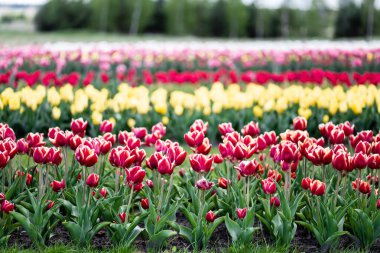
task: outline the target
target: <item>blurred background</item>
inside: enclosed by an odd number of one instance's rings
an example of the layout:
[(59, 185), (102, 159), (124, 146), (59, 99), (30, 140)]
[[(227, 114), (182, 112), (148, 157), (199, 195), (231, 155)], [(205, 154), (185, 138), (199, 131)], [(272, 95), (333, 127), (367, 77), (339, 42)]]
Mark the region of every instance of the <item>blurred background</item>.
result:
[(125, 35), (137, 36), (163, 37), (182, 36), (208, 38), (274, 39), (304, 39), (308, 38), (327, 39), (345, 38), (372, 39), (380, 36), (380, 0), (0, 0), (0, 38), (6, 39), (8, 43), (18, 42), (24, 38), (29, 42), (38, 39), (34, 35), (49, 32), (48, 36), (62, 36), (68, 39), (85, 37), (90, 34), (94, 36), (100, 33), (110, 33), (109, 39), (125, 38)]

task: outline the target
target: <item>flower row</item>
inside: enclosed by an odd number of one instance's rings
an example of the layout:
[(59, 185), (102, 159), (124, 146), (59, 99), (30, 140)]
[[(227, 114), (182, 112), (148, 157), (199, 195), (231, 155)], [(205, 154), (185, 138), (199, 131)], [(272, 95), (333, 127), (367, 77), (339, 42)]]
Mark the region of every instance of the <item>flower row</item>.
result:
[(179, 72), (175, 70), (161, 71), (156, 72), (149, 70), (136, 71), (135, 69), (125, 69), (119, 70), (114, 74), (111, 72), (102, 72), (98, 74), (94, 71), (90, 71), (83, 74), (77, 72), (73, 72), (65, 74), (58, 74), (54, 72), (42, 72), (39, 70), (29, 73), (25, 71), (15, 72), (8, 71), (0, 75), (0, 84), (10, 85), (16, 87), (23, 84), (30, 86), (41, 84), (45, 86), (61, 86), (67, 83), (76, 86), (86, 86), (90, 84), (116, 84), (116, 82), (127, 82), (132, 85), (136, 85), (142, 83), (147, 85), (158, 84), (207, 84), (220, 81), (228, 83), (255, 83), (264, 85), (273, 82), (280, 84), (286, 84), (296, 82), (302, 84), (317, 84), (315, 85), (329, 84), (334, 86), (339, 85), (345, 85), (350, 86), (356, 84), (372, 84), (376, 85), (380, 83), (380, 74), (373, 72), (366, 72), (362, 74), (355, 72), (351, 74), (348, 72), (338, 72), (326, 71), (319, 69), (315, 69), (299, 71), (289, 71), (282, 73), (273, 73), (265, 71), (247, 71), (241, 72), (233, 70), (227, 70), (222, 68), (214, 72), (202, 70)]
[[(322, 137), (318, 139), (310, 136), (307, 130), (309, 122), (304, 118), (298, 116), (292, 120), (292, 128), (277, 134), (273, 131), (262, 133), (258, 124), (252, 121), (246, 124), (240, 132), (236, 131), (230, 122), (221, 123), (217, 128), (222, 140), (214, 151), (207, 136), (210, 129), (208, 122), (195, 120), (184, 135), (187, 148), (182, 147), (179, 143), (165, 139), (167, 128), (160, 122), (149, 129), (142, 127), (114, 134), (114, 123), (104, 120), (99, 127), (98, 137), (92, 138), (87, 136), (88, 122), (80, 118), (71, 121), (69, 130), (62, 130), (58, 127), (50, 128), (45, 140), (43, 133), (28, 133), (25, 138), (16, 140), (14, 131), (6, 124), (0, 124), (1, 211), (0, 228), (0, 243), (6, 244), (11, 233), (22, 226), (37, 248), (46, 246), (54, 228), (60, 223), (69, 232), (74, 243), (81, 246), (89, 245), (92, 239), (101, 229), (105, 229), (108, 236), (115, 245), (131, 246), (139, 235), (146, 240), (147, 246), (154, 249), (161, 249), (169, 239), (177, 234), (186, 240), (194, 250), (207, 248), (217, 227), (224, 222), (232, 242), (240, 244), (252, 244), (256, 232), (261, 229), (269, 233), (278, 248), (289, 249), (299, 225), (309, 230), (323, 250), (336, 250), (343, 235), (349, 235), (359, 242), (361, 249), (369, 250), (380, 236), (379, 226), (380, 220), (379, 178), (380, 174), (380, 135), (368, 130), (355, 133), (355, 126), (347, 121), (340, 124), (326, 123), (317, 125)], [(188, 221), (182, 222), (176, 218), (180, 212)]]

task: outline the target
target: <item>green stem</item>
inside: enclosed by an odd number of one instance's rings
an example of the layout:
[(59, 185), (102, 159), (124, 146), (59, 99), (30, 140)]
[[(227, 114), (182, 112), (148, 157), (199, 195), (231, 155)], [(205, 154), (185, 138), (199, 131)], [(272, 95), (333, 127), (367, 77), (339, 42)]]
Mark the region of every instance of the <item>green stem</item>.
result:
[(4, 195), (5, 193), (5, 169), (6, 167), (2, 169), (2, 188)]
[(38, 200), (40, 201), (42, 197), (43, 180), (43, 166), (41, 165), (39, 169), (39, 177), (38, 192)]
[(174, 174), (173, 172), (170, 177), (169, 187), (168, 190), (166, 198), (164, 203), (166, 207), (169, 203), (169, 200), (171, 191), (173, 186), (173, 182)]
[(48, 179), (49, 173), (49, 167), (47, 163), (45, 167), (46, 167), (46, 169), (45, 180), (43, 188), (43, 190), (42, 194), (46, 194), (45, 193), (48, 183), (49, 177)]
[(66, 185), (68, 181), (67, 182), (68, 174), (68, 153), (67, 155), (68, 151), (67, 147), (66, 145), (63, 149), (64, 157), (65, 169), (65, 173), (64, 178)]
[(128, 224), (129, 214), (129, 213), (131, 206), (132, 198), (134, 190), (134, 186), (133, 184), (131, 189), (129, 198), (127, 208), (126, 217), (125, 221), (127, 225)]
[(116, 168), (115, 177), (115, 193), (118, 193), (119, 189), (120, 179), (120, 175), (119, 168)]
[(162, 204), (164, 191), (164, 187), (165, 183), (164, 184), (164, 179), (162, 179), (160, 180), (161, 186), (161, 191), (159, 201), (158, 210), (157, 208), (157, 213), (160, 214), (160, 212)]
[(334, 203), (334, 207), (335, 209), (336, 205), (338, 194), (340, 184), (341, 176), (342, 173), (339, 171), (338, 174), (338, 176), (335, 189)]
[(326, 183), (326, 171), (324, 163), (322, 166), (323, 183)]

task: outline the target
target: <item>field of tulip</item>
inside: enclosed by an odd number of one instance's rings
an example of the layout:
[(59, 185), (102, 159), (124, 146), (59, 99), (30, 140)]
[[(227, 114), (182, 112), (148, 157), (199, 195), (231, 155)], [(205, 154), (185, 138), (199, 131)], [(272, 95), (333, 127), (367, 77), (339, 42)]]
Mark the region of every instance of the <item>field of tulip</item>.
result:
[(207, 121), (195, 120), (179, 139), (183, 144), (166, 139), (166, 127), (161, 123), (157, 123), (150, 129), (135, 126), (130, 132), (120, 131), (115, 135), (114, 123), (107, 120), (91, 131), (98, 137), (87, 136), (89, 123), (81, 118), (71, 120), (70, 129), (50, 128), (45, 138), (43, 133), (27, 133), (25, 138), (16, 139), (15, 131), (3, 122), (0, 128), (1, 205), (0, 234), (1, 247), (16, 245), (33, 246), (40, 249), (58, 242), (84, 248), (100, 240), (103, 247), (134, 247), (138, 250), (158, 250), (179, 247), (185, 251), (215, 248), (219, 251), (232, 245), (237, 249), (257, 243), (263, 245), (274, 245), (278, 251), (298, 250), (324, 251), (355, 248), (377, 252), (380, 248), (380, 200), (378, 196), (380, 167), (380, 135), (368, 130), (355, 132), (355, 127), (347, 121), (341, 124), (325, 123), (318, 124), (320, 139), (314, 138), (308, 132), (308, 120), (299, 116), (293, 119), (291, 128), (277, 134), (273, 131), (263, 133), (258, 124), (252, 121), (243, 126), (241, 131), (235, 130), (229, 121), (216, 126), (222, 140), (212, 148), (208, 136), (212, 129)]

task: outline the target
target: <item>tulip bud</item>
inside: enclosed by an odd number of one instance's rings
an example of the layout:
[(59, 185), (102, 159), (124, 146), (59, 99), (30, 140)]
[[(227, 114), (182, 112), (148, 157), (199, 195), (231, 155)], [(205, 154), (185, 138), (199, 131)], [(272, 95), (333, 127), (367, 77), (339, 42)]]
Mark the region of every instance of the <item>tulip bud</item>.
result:
[(94, 188), (98, 186), (99, 180), (99, 175), (95, 174), (96, 173), (91, 173), (88, 177), (86, 181), (86, 183), (89, 187), (93, 187)]
[(247, 208), (244, 208), (240, 209), (242, 208), (237, 208), (236, 211), (236, 213), (239, 219), (244, 219), (247, 213)]
[(270, 205), (272, 206), (279, 207), (281, 203), (280, 202), (279, 198), (276, 196), (274, 196), (270, 198)]
[(180, 177), (184, 177), (186, 173), (185, 169), (181, 168), (180, 168), (178, 172), (180, 176)]
[(65, 188), (65, 184), (64, 180), (61, 181), (53, 180), (51, 184), (50, 185), (50, 186), (54, 192), (58, 192), (64, 189)]
[(6, 200), (4, 200), (3, 202), (2, 200), (1, 207), (1, 211), (2, 211), (7, 214), (8, 214), (13, 211), (15, 206), (14, 205), (14, 204)]
[(107, 120), (103, 120), (100, 125), (100, 133), (105, 134), (103, 133), (108, 133), (112, 132), (114, 127), (114, 123), (111, 123), (113, 122)]
[(303, 131), (306, 130), (307, 126), (307, 122), (306, 118), (298, 116), (299, 117), (294, 118), (293, 121), (293, 129), (295, 130), (299, 130)]
[(101, 187), (101, 191), (100, 189), (99, 193), (103, 198), (106, 198), (107, 194), (108, 194), (107, 189), (103, 187), (102, 189)]
[(228, 180), (225, 178), (222, 177), (218, 179), (218, 185), (220, 188), (227, 189), (228, 187)]
[(312, 180), (314, 181), (310, 182), (310, 190), (313, 195), (321, 196), (322, 195), (325, 193), (326, 186), (325, 183), (322, 182), (318, 180)]
[(10, 158), (7, 151), (1, 152), (0, 150), (0, 169), (6, 168), (5, 167), (7, 164)]
[(377, 202), (377, 209), (380, 209), (380, 199), (378, 199)]
[(265, 179), (261, 181), (262, 187), (263, 190), (265, 194), (274, 194), (276, 191), (276, 183), (274, 182), (272, 178), (268, 178), (266, 179)]
[(310, 184), (313, 180), (311, 178), (307, 177), (308, 178), (303, 178), (301, 182), (301, 185), (303, 189), (308, 190), (309, 190), (310, 186)]
[(5, 200), (6, 200), (5, 194), (4, 193), (0, 193), (0, 203), (1, 203)]
[(122, 223), (124, 223), (126, 218), (126, 214), (124, 211), (123, 213), (119, 213), (118, 215)]
[(355, 190), (357, 190), (363, 194), (370, 194), (371, 192), (371, 185), (367, 182), (360, 179), (359, 179), (352, 182), (352, 188)]
[(211, 223), (212, 222), (215, 220), (216, 216), (211, 210), (210, 211), (206, 213), (206, 220)]
[(141, 207), (146, 210), (147, 209), (149, 209), (149, 199), (147, 198), (143, 198), (145, 199), (141, 199)]
[(153, 181), (149, 179), (148, 178), (145, 182), (148, 187), (152, 189), (154, 186)]
[(51, 200), (47, 200), (46, 204), (47, 203), (46, 209), (47, 208), (49, 210), (53, 208), (55, 203), (55, 202)]

